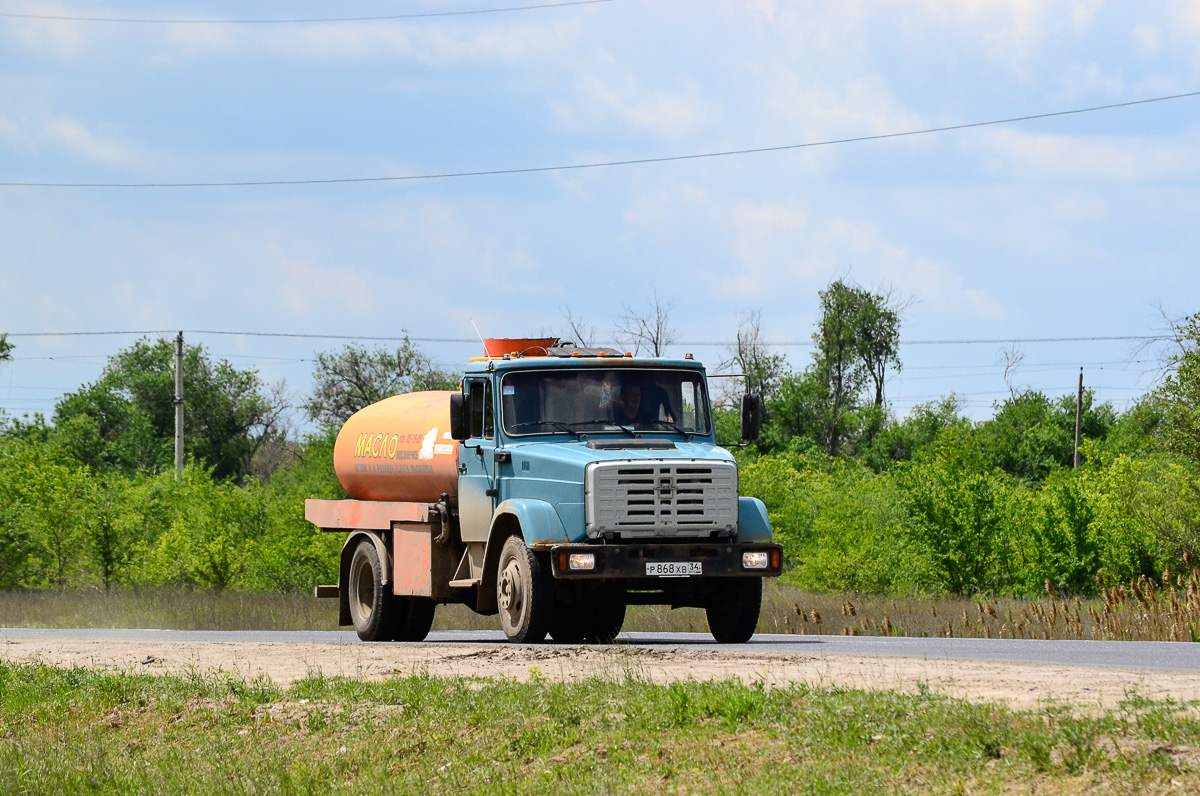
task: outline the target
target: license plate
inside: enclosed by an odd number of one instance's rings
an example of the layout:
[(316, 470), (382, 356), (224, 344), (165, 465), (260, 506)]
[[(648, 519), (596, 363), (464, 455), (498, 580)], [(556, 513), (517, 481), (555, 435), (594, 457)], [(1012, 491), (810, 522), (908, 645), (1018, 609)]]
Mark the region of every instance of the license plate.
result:
[(673, 562), (646, 562), (646, 575), (657, 577), (687, 577), (695, 575), (702, 575), (702, 562), (696, 561), (677, 561)]

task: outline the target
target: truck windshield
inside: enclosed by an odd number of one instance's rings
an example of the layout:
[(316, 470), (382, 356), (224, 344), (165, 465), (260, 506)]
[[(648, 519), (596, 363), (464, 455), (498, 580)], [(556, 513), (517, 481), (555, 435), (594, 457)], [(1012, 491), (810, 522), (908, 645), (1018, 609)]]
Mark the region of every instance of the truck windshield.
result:
[(690, 370), (590, 369), (522, 371), (506, 374), (501, 383), (502, 422), (508, 435), (557, 434), (568, 432), (576, 435), (601, 433), (656, 432), (707, 435), (710, 431), (709, 407), (702, 374)]

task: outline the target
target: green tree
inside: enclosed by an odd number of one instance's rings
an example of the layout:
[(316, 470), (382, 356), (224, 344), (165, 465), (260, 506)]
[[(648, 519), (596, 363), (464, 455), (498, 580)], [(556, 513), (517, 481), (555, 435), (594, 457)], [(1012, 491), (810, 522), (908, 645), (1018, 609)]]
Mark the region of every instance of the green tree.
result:
[(79, 519), (89, 561), (107, 594), (113, 586), (125, 581), (127, 574), (143, 544), (147, 524), (143, 512), (146, 502), (145, 478), (141, 476), (127, 477), (115, 471), (106, 471), (92, 475), (87, 496), (90, 504)]
[[(1057, 469), (1072, 467), (1074, 455), (1074, 434), (1076, 396), (1070, 394), (1053, 401), (1041, 392), (1025, 391), (998, 406), (995, 415), (978, 426), (975, 437), (987, 467), (995, 467), (1026, 481), (1039, 481)], [(1084, 392), (1082, 423), (1082, 436), (1090, 440), (1103, 440), (1117, 423), (1117, 415), (1110, 403), (1095, 404), (1093, 389)]]
[(961, 414), (961, 404), (954, 394), (948, 397), (914, 406), (902, 421), (889, 420), (883, 429), (858, 453), (875, 472), (882, 472), (898, 462), (911, 460), (923, 449), (935, 443), (940, 434), (948, 429), (957, 428), (969, 431), (972, 426), (971, 421)]
[[(739, 319), (735, 344), (730, 353), (730, 358), (721, 364), (722, 370), (731, 369), (741, 374), (745, 393), (757, 394), (765, 403), (773, 398), (786, 371), (786, 358), (781, 354), (773, 352), (761, 336), (761, 311), (755, 311)], [(740, 401), (740, 394), (733, 397)]]
[[(61, 398), (54, 414), (55, 433), (80, 461), (98, 470), (115, 468), (125, 472), (156, 471), (171, 467), (174, 459), (174, 351), (172, 342), (142, 340), (111, 358), (97, 381)], [(267, 397), (257, 371), (236, 369), (226, 361), (212, 362), (202, 346), (187, 346), (184, 353), (185, 413), (184, 441), (187, 454), (211, 469), (215, 477), (242, 479), (258, 447), (280, 435), (285, 404), (279, 396)]]
[(1169, 449), (1194, 461), (1200, 462), (1200, 313), (1196, 313), (1176, 326), (1175, 334), (1178, 351), (1172, 359), (1174, 370), (1165, 380), (1158, 392), (1163, 401), (1164, 413), (1162, 424), (1164, 438)]
[(0, 558), (6, 559), (0, 582), (7, 586), (52, 585), (64, 588), (79, 577), (83, 563), (81, 553), (82, 519), (87, 513), (91, 484), (88, 470), (59, 447), (37, 433), (5, 439), (0, 454), (0, 518)]
[(807, 436), (828, 455), (835, 456), (853, 452), (854, 444), (868, 442), (883, 428), (886, 418), (884, 383), (889, 369), (899, 369), (899, 312), (890, 293), (877, 293), (836, 280), (820, 293), (821, 318), (813, 335), (814, 346), (813, 363), (804, 373), (781, 379), (778, 399), (772, 407), (781, 437)]
[(368, 405), (397, 394), (417, 391), (454, 389), (458, 383), (458, 378), (436, 368), (430, 359), (406, 337), (395, 350), (380, 348), (370, 350), (352, 343), (336, 353), (317, 353), (313, 376), (314, 389), (304, 408), (311, 419), (326, 427), (338, 428), (353, 414)]
[[(10, 360), (13, 346), (7, 339), (7, 334), (0, 334), (0, 363)], [(3, 408), (0, 408), (0, 432), (3, 432), (7, 426), (8, 420)]]
[(931, 561), (943, 588), (955, 594), (1005, 591), (1011, 587), (1011, 574), (1009, 566), (1009, 539), (1012, 487), (1003, 473), (982, 471), (966, 431), (952, 430), (941, 435), (936, 445), (900, 467), (898, 478), (908, 519), (906, 526), (908, 536)]

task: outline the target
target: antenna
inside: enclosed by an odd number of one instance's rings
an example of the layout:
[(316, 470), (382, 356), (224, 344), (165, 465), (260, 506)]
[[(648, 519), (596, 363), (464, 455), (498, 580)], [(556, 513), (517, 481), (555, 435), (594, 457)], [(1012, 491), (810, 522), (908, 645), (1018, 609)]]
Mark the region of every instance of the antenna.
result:
[(479, 338), (482, 346), (484, 347), (484, 352), (488, 362), (491, 362), (490, 354), (488, 353), (486, 344), (473, 319), (469, 319)]

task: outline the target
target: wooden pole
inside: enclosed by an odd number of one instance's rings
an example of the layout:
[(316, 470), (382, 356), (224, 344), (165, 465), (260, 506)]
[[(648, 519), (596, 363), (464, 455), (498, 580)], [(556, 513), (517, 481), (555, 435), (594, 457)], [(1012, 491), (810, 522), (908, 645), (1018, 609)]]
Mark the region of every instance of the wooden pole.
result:
[(1075, 424), (1074, 459), (1074, 468), (1080, 467), (1081, 463), (1081, 434), (1082, 412), (1083, 384), (1083, 369), (1081, 366), (1079, 375)]
[(184, 467), (184, 393), (183, 364), (184, 344), (182, 331), (180, 331), (175, 339), (175, 394), (174, 398), (175, 412), (175, 429), (174, 452), (177, 475)]

